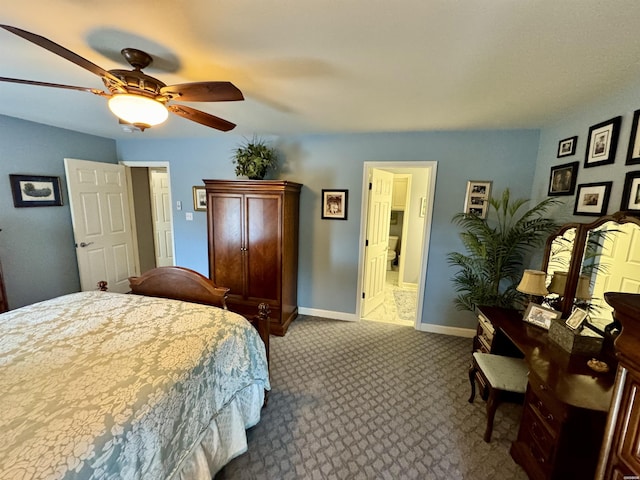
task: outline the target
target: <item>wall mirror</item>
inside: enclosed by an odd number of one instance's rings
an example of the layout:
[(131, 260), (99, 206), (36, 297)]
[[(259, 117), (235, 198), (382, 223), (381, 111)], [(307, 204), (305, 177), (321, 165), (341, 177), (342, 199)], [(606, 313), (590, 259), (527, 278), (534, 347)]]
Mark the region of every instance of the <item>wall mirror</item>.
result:
[(614, 214), (601, 217), (590, 223), (570, 223), (563, 226), (547, 239), (542, 269), (547, 275), (549, 295), (548, 302), (554, 308), (562, 312), (562, 318), (568, 318), (574, 306), (586, 309), (589, 314), (589, 325), (601, 331), (612, 322), (611, 309), (604, 299), (604, 292), (640, 293), (640, 218), (624, 212), (618, 212)]

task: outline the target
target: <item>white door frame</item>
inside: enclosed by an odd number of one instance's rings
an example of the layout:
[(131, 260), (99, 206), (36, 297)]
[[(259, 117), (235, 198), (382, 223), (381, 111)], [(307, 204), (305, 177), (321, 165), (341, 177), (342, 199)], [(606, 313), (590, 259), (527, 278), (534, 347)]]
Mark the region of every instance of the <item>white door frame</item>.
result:
[[(135, 225), (135, 214), (133, 206), (132, 182), (130, 176), (130, 168), (144, 167), (151, 168), (166, 168), (169, 179), (169, 186), (170, 212), (172, 235), (174, 239), (172, 243), (172, 253), (175, 265), (176, 254), (175, 256), (175, 232), (173, 214), (173, 207), (171, 181), (170, 162), (166, 161), (121, 161), (118, 163), (128, 168), (126, 169), (128, 183), (130, 204), (129, 206), (133, 225)], [(137, 229), (133, 228), (134, 246), (134, 254), (139, 267), (139, 259), (138, 240), (136, 230)]]
[(363, 175), (361, 209), (361, 220), (359, 246), (358, 278), (356, 308), (356, 318), (361, 319), (361, 312), (363, 280), (363, 272), (367, 221), (369, 168), (389, 169), (410, 168), (425, 168), (429, 170), (429, 177), (427, 194), (427, 201), (423, 234), (423, 246), (421, 256), (420, 278), (418, 283), (416, 316), (413, 328), (420, 329), (424, 298), (424, 287), (426, 280), (426, 274), (430, 241), (430, 236), (433, 213), (433, 206), (435, 198), (435, 190), (437, 167), (437, 161), (401, 161), (391, 162), (376, 161), (363, 163)]

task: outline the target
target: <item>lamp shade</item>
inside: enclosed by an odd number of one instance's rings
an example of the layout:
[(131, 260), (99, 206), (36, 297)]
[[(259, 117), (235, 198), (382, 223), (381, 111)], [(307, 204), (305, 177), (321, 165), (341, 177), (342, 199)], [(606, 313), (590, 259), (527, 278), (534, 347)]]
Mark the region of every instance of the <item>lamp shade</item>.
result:
[(130, 94), (115, 94), (109, 99), (108, 104), (109, 108), (117, 117), (130, 124), (139, 124), (151, 126), (157, 125), (163, 123), (168, 117), (168, 112), (165, 106), (161, 103), (151, 98), (140, 95)]
[(516, 288), (519, 292), (531, 295), (542, 296), (549, 294), (545, 285), (546, 273), (542, 271), (526, 269), (523, 273), (523, 275), (519, 284)]
[(581, 300), (586, 300), (591, 299), (590, 284), (590, 277), (586, 275), (580, 275), (576, 289), (575, 298)]
[(565, 291), (568, 272), (559, 271), (555, 271), (551, 279), (551, 281), (548, 287), (549, 292), (557, 294), (563, 297)]

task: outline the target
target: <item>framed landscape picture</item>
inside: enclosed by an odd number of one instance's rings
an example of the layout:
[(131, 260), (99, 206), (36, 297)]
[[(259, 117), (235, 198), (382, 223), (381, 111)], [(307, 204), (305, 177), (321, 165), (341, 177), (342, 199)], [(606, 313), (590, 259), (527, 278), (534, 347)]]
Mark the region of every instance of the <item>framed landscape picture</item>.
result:
[(602, 216), (606, 213), (611, 189), (612, 185), (612, 181), (595, 183), (583, 184), (578, 185), (578, 191), (576, 197), (574, 208), (574, 215)]
[(62, 202), (60, 186), (60, 178), (55, 176), (22, 175), (14, 174), (9, 174), (14, 203), (14, 207), (28, 207), (61, 206)]
[(587, 141), (587, 145), (584, 164), (585, 169), (606, 164), (614, 163), (618, 140), (619, 131), (622, 117), (619, 116), (590, 127)]
[(560, 318), (561, 312), (540, 305), (532, 302), (530, 302), (524, 314), (523, 319), (524, 321), (547, 330), (549, 329), (553, 320)]

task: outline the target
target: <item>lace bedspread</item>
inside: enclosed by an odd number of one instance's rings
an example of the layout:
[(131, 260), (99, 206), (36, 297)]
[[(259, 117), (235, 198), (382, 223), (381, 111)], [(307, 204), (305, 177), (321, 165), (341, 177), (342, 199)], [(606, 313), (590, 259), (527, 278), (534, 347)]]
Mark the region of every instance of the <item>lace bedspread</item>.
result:
[[(0, 315), (0, 479), (167, 479), (176, 475), (221, 409), (240, 398), (256, 423), (261, 409), (261, 396), (241, 394), (250, 390), (269, 389), (268, 371), (263, 343), (254, 328), (239, 315), (213, 307), (164, 299), (104, 292), (81, 292), (42, 302)], [(250, 398), (253, 405), (245, 405)]]

